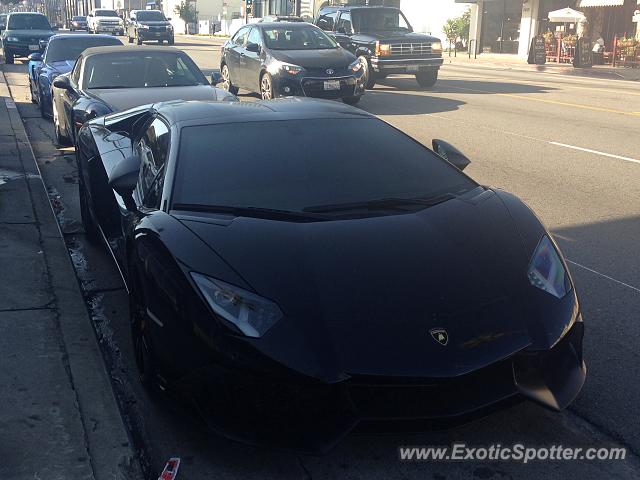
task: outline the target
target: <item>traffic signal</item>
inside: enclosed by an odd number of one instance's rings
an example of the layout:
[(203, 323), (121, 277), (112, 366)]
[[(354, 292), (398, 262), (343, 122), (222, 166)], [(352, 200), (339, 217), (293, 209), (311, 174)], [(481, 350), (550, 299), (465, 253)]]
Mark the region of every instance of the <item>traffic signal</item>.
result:
[(246, 10), (247, 14), (252, 14), (253, 8), (252, 10), (253, 4), (253, 0), (246, 0)]

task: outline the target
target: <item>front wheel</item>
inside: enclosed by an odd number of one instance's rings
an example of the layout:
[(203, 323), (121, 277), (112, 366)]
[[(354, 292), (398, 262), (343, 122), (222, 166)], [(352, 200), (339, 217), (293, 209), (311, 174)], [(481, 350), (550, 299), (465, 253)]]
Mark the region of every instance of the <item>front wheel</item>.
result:
[(438, 76), (438, 71), (439, 70), (435, 69), (430, 70), (422, 71), (416, 74), (416, 80), (420, 87), (425, 88), (429, 88), (433, 87), (436, 83)]
[(46, 119), (47, 115), (44, 102), (44, 96), (41, 90), (39, 92), (39, 101), (38, 101), (40, 113), (41, 117)]
[(79, 189), (80, 210), (82, 223), (86, 236), (90, 243), (94, 244), (98, 242), (99, 236), (98, 228), (91, 215), (83, 180), (81, 178), (78, 183)]
[(14, 58), (12, 53), (5, 50), (4, 52), (5, 62), (7, 64), (14, 64)]
[(362, 96), (351, 96), (349, 97), (345, 97), (342, 99), (345, 104), (351, 105), (355, 105), (360, 101), (361, 97)]
[(264, 73), (261, 78), (260, 83), (260, 88), (261, 98), (264, 100), (269, 100), (274, 98), (272, 79), (271, 75), (268, 73)]
[(174, 42), (174, 37), (172, 37), (168, 40), (168, 44), (170, 45), (174, 45), (175, 41)]
[(138, 45), (142, 45), (143, 43), (141, 38), (136, 34), (136, 44)]
[(67, 136), (62, 134), (60, 127), (59, 120), (55, 112), (55, 107), (54, 110), (54, 132), (55, 142), (57, 146), (61, 147), (70, 146), (70, 142)]
[(368, 58), (364, 56), (360, 56), (359, 59), (363, 67), (363, 82), (367, 89), (373, 89), (375, 85), (376, 81), (376, 76), (375, 72), (371, 68)]
[(223, 80), (222, 84), (222, 88), (232, 94), (237, 96), (239, 89), (231, 83), (230, 74), (228, 66), (224, 63), (221, 70), (221, 75)]

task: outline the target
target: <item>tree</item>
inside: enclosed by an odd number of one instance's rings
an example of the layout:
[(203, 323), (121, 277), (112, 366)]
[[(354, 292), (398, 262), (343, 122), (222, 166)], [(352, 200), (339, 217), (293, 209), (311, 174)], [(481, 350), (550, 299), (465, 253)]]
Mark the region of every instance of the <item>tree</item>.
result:
[(196, 22), (198, 13), (193, 5), (187, 0), (182, 2), (175, 7), (175, 12), (185, 23), (185, 35), (187, 32), (187, 24)]
[(448, 19), (443, 27), (443, 31), (446, 36), (451, 48), (451, 45), (456, 43), (460, 33), (459, 30), (460, 25), (457, 18)]
[(458, 35), (465, 46), (468, 45), (470, 28), (471, 18), (471, 12), (470, 8), (466, 8), (468, 9), (459, 17), (456, 20), (458, 24)]

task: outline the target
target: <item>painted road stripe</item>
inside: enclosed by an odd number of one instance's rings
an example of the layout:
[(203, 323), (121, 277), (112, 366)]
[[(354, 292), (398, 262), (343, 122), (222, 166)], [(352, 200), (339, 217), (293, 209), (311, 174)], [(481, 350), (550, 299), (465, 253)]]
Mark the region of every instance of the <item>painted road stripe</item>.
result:
[(640, 288), (633, 286), (621, 281), (604, 274), (585, 266), (573, 261), (567, 259), (566, 261), (571, 264), (581, 268), (595, 274), (628, 288), (637, 292), (640, 293)]
[(640, 164), (640, 160), (634, 159), (627, 157), (611, 154), (594, 150), (581, 147), (574, 146), (552, 141), (549, 141), (550, 144), (567, 148), (585, 152), (594, 154), (626, 161), (629, 162)]

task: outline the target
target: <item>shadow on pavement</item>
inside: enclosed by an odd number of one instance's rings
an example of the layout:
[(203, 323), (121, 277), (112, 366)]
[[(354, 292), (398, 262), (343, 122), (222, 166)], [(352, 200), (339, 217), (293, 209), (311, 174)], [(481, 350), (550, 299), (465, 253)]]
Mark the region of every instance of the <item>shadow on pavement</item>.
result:
[(367, 91), (358, 106), (362, 109), (374, 115), (414, 115), (438, 113), (458, 110), (458, 109), (467, 102), (434, 96), (428, 94), (420, 95), (387, 89), (377, 89)]
[(433, 89), (421, 89), (413, 77), (390, 77), (379, 81), (375, 90), (386, 90), (391, 91), (395, 90), (442, 93), (459, 93), (492, 94), (513, 94), (536, 93), (545, 93), (556, 90), (555, 88), (538, 86), (538, 85), (515, 83), (470, 80), (463, 80), (440, 78)]

